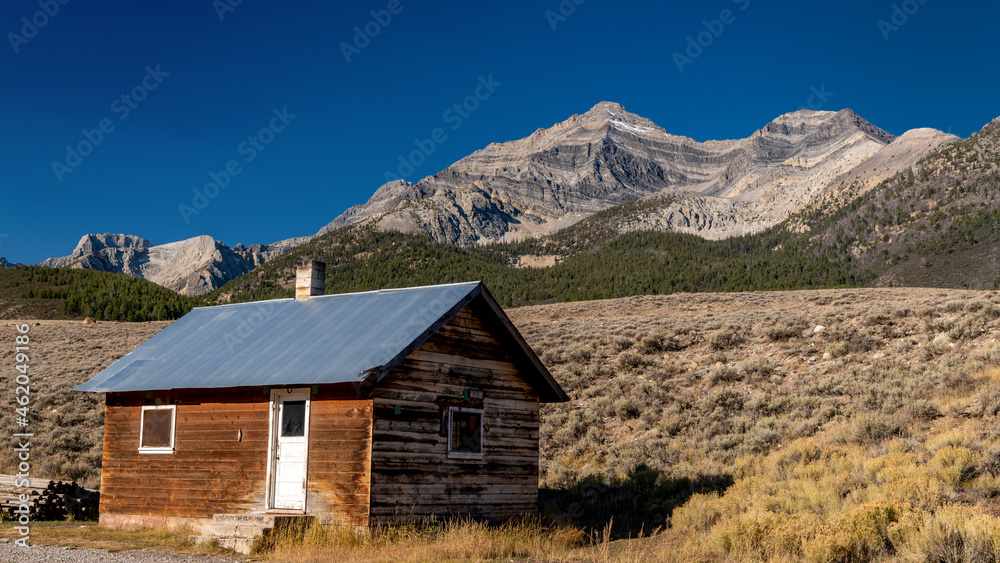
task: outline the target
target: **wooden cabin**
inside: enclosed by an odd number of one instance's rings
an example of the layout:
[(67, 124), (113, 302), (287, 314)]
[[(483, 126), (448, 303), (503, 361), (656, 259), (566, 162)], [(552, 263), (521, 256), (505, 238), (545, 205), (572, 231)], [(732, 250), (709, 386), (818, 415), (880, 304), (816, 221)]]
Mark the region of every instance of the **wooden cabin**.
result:
[(196, 525), (216, 515), (303, 514), (328, 522), (362, 526), (388, 519), (458, 515), (492, 519), (537, 511), (540, 403), (568, 401), (567, 396), (480, 282), (324, 296), (325, 265), (314, 261), (298, 271), (296, 298), (198, 308), (172, 324), (75, 390), (106, 394), (100, 517), (101, 524)]

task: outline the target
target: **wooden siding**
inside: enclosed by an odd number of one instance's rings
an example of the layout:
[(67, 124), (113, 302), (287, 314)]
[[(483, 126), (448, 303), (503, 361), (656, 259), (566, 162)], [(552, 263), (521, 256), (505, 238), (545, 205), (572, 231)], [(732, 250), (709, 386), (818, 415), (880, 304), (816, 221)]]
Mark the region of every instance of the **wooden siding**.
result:
[[(101, 514), (208, 518), (215, 513), (243, 513), (264, 509), (268, 428), (269, 397), (258, 389), (255, 394), (252, 390), (211, 390), (154, 392), (148, 400), (145, 393), (109, 394), (106, 410), (101, 492)], [(173, 454), (139, 454), (138, 449), (142, 404), (153, 404), (157, 398), (165, 404), (177, 404), (174, 450)]]
[[(244, 513), (265, 511), (270, 397), (259, 388), (251, 389), (199, 390), (155, 392), (147, 399), (145, 393), (109, 394), (105, 417), (101, 514), (116, 515), (205, 518), (218, 513)], [(345, 393), (321, 386), (311, 397), (310, 415), (307, 506), (308, 512), (332, 521), (363, 525), (368, 518), (371, 418), (371, 400), (343, 398)], [(141, 406), (158, 400), (177, 405), (175, 447), (173, 454), (142, 454), (138, 452)]]
[[(423, 344), (378, 384), (373, 394), (374, 408), (371, 490), (371, 520), (451, 515), (495, 518), (537, 511), (539, 399), (536, 390), (522, 377), (498, 331), (483, 321), (487, 317), (473, 302)], [(475, 407), (482, 406), (484, 413), (483, 458), (479, 460), (449, 459), (443, 421), (449, 405)], [(465, 401), (465, 389), (483, 392), (482, 400)]]
[(310, 405), (307, 512), (319, 517), (324, 521), (358, 526), (367, 524), (369, 515), (372, 403), (370, 399), (342, 399), (333, 391), (326, 391), (320, 386), (320, 393), (313, 395)]

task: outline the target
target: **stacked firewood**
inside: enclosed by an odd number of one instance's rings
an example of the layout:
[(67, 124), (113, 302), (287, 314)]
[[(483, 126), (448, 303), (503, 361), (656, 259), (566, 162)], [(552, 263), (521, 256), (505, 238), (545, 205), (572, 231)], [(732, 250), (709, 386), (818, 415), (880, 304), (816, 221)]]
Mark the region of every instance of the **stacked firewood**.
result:
[(18, 480), (12, 475), (0, 475), (0, 513), (6, 518), (17, 518), (17, 511), (22, 503), (19, 495), (28, 494), (27, 504), (31, 520), (60, 520), (70, 516), (79, 520), (89, 520), (98, 519), (100, 491), (86, 489), (73, 482), (37, 479), (29, 479), (27, 488), (16, 486)]

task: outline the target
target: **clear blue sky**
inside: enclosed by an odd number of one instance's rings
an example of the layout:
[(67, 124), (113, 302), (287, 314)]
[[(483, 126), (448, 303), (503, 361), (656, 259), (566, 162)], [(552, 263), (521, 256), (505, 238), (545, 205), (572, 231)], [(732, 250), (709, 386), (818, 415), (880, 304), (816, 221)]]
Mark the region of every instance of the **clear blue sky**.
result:
[[(850, 107), (873, 123), (896, 134), (915, 127), (934, 127), (966, 137), (1000, 114), (996, 58), (1000, 50), (997, 2), (921, 0), (627, 2), (604, 0), (479, 1), (377, 0), (279, 2), (246, 0), (220, 13), (232, 0), (118, 2), (71, 0), (6, 0), (0, 4), (0, 26), (6, 37), (0, 48), (0, 122), (2, 126), (0, 256), (29, 264), (68, 253), (85, 232), (138, 234), (160, 244), (206, 233), (228, 244), (266, 242), (313, 233), (351, 205), (363, 202), (418, 147), (413, 143), (440, 127), (447, 137), (423, 144), (428, 156), (416, 159), (409, 181), (430, 175), (486, 144), (519, 138), (587, 110), (601, 100), (615, 101), (671, 131), (701, 140), (745, 137), (780, 114), (809, 105), (830, 111)], [(200, 201), (193, 194), (232, 161), (238, 171), (215, 197)], [(699, 35), (703, 45), (679, 72), (674, 52), (683, 53)], [(447, 110), (478, 92), (481, 97), (465, 115)], [(82, 149), (86, 156), (67, 155), (67, 145)]]

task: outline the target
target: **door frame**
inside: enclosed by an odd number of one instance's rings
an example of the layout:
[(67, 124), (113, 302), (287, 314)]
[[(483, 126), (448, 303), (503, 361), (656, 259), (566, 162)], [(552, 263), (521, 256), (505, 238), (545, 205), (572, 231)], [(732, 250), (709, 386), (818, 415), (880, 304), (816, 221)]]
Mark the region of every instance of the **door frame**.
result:
[[(309, 437), (311, 398), (311, 387), (286, 387), (270, 390), (269, 417), (269, 429), (267, 455), (265, 505), (266, 511), (289, 511), (306, 513), (308, 498), (308, 477)], [(276, 455), (280, 421), (278, 415), (279, 398), (295, 400), (301, 398), (305, 400), (304, 431), (305, 448), (303, 473), (305, 481), (304, 486), (303, 505), (301, 510), (275, 508), (275, 483), (277, 468), (277, 462)]]

